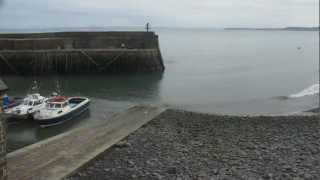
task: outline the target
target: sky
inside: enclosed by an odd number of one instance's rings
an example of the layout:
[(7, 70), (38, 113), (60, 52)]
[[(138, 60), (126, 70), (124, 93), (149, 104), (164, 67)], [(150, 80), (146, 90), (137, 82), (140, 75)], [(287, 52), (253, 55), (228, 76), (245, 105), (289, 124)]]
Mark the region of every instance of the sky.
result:
[(211, 28), (234, 27), (274, 27), (297, 26), (319, 26), (319, 0), (116, 0), (112, 1), (108, 0), (0, 0), (0, 28), (41, 28), (64, 27), (96, 27), (119, 26), (143, 26), (146, 22), (150, 22), (153, 27), (207, 27)]

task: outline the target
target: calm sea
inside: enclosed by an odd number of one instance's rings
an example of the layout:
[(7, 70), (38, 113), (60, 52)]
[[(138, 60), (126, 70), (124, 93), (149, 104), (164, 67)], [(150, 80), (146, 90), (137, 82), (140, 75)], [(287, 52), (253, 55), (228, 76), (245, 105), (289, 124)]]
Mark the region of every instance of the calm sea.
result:
[(9, 130), (8, 134), (10, 151), (25, 145), (30, 144), (73, 128), (99, 121), (104, 121), (110, 115), (121, 111), (133, 105), (140, 104), (149, 104), (209, 113), (238, 114), (285, 114), (303, 111), (318, 106), (319, 102), (319, 32), (287, 31), (228, 31), (213, 29), (172, 29), (160, 28), (155, 30), (159, 37), (161, 49), (166, 69), (163, 74), (116, 75), (108, 76), (65, 76), (37, 77), (3, 77), (11, 89), (10, 95), (17, 96), (25, 95), (30, 87), (32, 80), (36, 79), (39, 82), (42, 94), (47, 95), (55, 89), (58, 83), (64, 95), (78, 95), (89, 96), (92, 100), (91, 111), (78, 120), (57, 127), (42, 129), (31, 122), (9, 122)]

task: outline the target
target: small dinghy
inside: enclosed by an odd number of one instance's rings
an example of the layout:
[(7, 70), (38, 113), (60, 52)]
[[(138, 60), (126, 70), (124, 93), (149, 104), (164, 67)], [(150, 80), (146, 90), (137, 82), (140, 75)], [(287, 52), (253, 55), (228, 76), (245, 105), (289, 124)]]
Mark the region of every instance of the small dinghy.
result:
[(19, 97), (14, 97), (13, 99), (9, 99), (8, 102), (8, 104), (7, 105), (3, 105), (3, 107), (2, 107), (4, 111), (7, 110), (8, 110), (21, 104), (22, 104), (22, 103), (24, 99), (25, 98)]
[(46, 103), (45, 108), (41, 109), (34, 114), (33, 117), (36, 122), (38, 122), (41, 127), (47, 127), (57, 125), (63, 123), (72, 119), (78, 116), (84, 112), (88, 110), (90, 102), (89, 98), (83, 97), (72, 97), (68, 98), (61, 96), (57, 96), (47, 100)]
[(29, 94), (23, 99), (21, 104), (14, 106), (12, 104), (12, 107), (7, 109), (5, 109), (4, 113), (7, 117), (17, 119), (25, 119), (32, 118), (34, 113), (39, 110), (43, 108), (45, 105), (45, 100), (48, 99), (44, 97), (39, 94)]

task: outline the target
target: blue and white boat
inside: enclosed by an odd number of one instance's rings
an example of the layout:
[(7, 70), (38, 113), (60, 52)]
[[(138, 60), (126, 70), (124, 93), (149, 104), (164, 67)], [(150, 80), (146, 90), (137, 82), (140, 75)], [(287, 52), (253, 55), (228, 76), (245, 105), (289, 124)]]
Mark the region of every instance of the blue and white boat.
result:
[(32, 118), (34, 113), (39, 110), (43, 108), (45, 105), (45, 101), (48, 99), (38, 94), (28, 94), (23, 100), (21, 104), (7, 108), (4, 112), (8, 117), (16, 119), (25, 119)]
[(80, 115), (89, 109), (90, 101), (91, 100), (85, 97), (72, 97), (68, 98), (61, 96), (55, 96), (46, 101), (46, 106), (35, 113), (34, 113), (33, 117), (36, 122), (38, 122), (41, 127), (47, 127), (56, 125), (61, 124), (74, 118)]

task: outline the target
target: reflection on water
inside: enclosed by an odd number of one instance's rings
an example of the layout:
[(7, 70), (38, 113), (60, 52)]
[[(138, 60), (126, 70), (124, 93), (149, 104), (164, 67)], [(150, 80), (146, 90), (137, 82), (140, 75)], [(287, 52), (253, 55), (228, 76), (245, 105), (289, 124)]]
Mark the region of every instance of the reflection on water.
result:
[(154, 101), (158, 99), (159, 91), (158, 93), (159, 83), (162, 78), (162, 73), (153, 73), (155, 74), (119, 75), (104, 76), (98, 75), (56, 76), (34, 77), (23, 77), (23, 78), (15, 76), (4, 77), (4, 79), (10, 88), (10, 94), (16, 96), (22, 96), (29, 92), (34, 80), (38, 82), (40, 89), (40, 93), (44, 95), (50, 95), (53, 91), (57, 91), (57, 86), (61, 88), (62, 94), (69, 96), (85, 96), (112, 100), (139, 101), (139, 99)]

